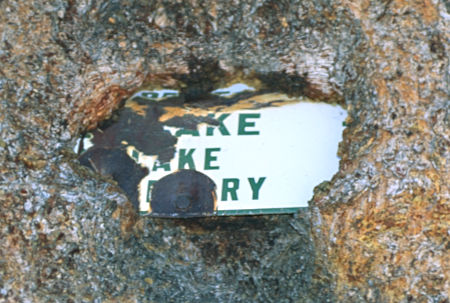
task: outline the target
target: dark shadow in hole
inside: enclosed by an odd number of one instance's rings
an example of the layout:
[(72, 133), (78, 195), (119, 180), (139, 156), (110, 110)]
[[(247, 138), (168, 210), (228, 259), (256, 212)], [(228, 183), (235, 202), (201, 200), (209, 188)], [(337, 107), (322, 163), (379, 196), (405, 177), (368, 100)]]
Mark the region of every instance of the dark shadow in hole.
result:
[(125, 193), (137, 210), (139, 207), (138, 194), (137, 190), (140, 180), (148, 174), (148, 169), (140, 166), (136, 163), (127, 155), (125, 151), (118, 148), (105, 148), (99, 147), (90, 149), (83, 154), (79, 159), (81, 165), (88, 167), (100, 174), (110, 176), (117, 182), (119, 186)]

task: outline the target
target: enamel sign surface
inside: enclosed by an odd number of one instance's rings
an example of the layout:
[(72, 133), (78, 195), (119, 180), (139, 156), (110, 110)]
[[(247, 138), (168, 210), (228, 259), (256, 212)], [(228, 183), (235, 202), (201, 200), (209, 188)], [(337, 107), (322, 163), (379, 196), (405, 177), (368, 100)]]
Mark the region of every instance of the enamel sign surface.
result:
[[(124, 134), (114, 139), (122, 150), (135, 162), (141, 177), (136, 181), (135, 198), (142, 214), (167, 217), (187, 217), (192, 216), (281, 213), (291, 213), (307, 205), (313, 194), (313, 188), (325, 180), (329, 180), (338, 170), (337, 148), (342, 135), (346, 111), (338, 106), (321, 103), (315, 103), (299, 98), (290, 98), (283, 94), (275, 93), (259, 94), (246, 85), (238, 84), (223, 90), (214, 91), (220, 101), (185, 105), (176, 101), (177, 91), (141, 91), (128, 100), (125, 108), (136, 114), (135, 121), (153, 119), (129, 132), (129, 139)], [(105, 144), (108, 128), (84, 144), (92, 145)], [(95, 168), (95, 156), (92, 152), (87, 161)], [(127, 121), (119, 129), (126, 129)], [(243, 91), (247, 93), (234, 94)]]

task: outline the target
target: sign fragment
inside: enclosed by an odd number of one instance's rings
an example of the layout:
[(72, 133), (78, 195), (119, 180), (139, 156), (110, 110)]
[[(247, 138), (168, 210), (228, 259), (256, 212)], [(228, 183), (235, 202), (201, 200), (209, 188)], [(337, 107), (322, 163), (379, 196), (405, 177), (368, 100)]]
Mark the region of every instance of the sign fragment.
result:
[[(117, 121), (103, 130), (94, 131), (91, 138), (87, 139), (84, 145), (90, 148), (80, 157), (81, 161), (101, 171), (94, 163), (100, 159), (98, 149), (121, 150), (136, 163), (120, 170), (122, 182), (124, 174), (128, 176), (130, 184), (119, 184), (138, 208), (142, 214), (165, 217), (190, 217), (194, 216), (287, 213), (291, 213), (306, 205), (312, 196), (314, 187), (333, 176), (338, 170), (337, 148), (341, 139), (346, 111), (340, 106), (314, 102), (300, 97), (291, 98), (282, 93), (258, 91), (240, 82), (228, 88), (214, 91), (211, 100), (201, 100), (197, 103), (184, 103), (176, 90), (147, 90), (138, 92), (128, 100)], [(115, 172), (105, 169), (114, 177)]]

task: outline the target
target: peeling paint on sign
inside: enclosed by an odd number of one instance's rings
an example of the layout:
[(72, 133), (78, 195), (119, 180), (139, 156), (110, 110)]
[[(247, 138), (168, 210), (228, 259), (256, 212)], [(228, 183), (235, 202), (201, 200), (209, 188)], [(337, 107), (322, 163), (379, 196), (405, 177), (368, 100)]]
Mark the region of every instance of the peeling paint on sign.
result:
[[(84, 145), (90, 148), (79, 157), (82, 163), (100, 172), (105, 172), (113, 177), (143, 214), (167, 217), (276, 213), (291, 213), (302, 207), (306, 207), (313, 194), (313, 188), (325, 180), (329, 180), (338, 170), (337, 150), (342, 134), (346, 111), (339, 106), (314, 102), (299, 97), (291, 98), (281, 93), (267, 92), (257, 92), (251, 87), (240, 83), (227, 88), (214, 91), (215, 97), (196, 103), (185, 104), (176, 91), (170, 90), (141, 91), (130, 97), (116, 122), (103, 129), (94, 131)], [(133, 160), (133, 164), (123, 160), (124, 153)], [(114, 166), (115, 169), (103, 168), (104, 165)], [(120, 163), (114, 163), (115, 156)]]

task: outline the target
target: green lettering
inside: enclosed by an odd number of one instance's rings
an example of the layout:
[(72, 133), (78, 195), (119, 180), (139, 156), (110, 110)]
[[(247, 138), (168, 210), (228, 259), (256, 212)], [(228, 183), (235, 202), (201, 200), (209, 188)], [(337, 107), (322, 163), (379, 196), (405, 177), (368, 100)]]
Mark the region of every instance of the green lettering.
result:
[(160, 164), (159, 161), (155, 161), (153, 166), (152, 170), (155, 171), (161, 168), (165, 170), (165, 171), (169, 171), (171, 170), (170, 163), (168, 162)]
[(143, 94), (142, 92), (142, 97), (144, 98), (151, 99), (156, 98), (158, 97), (158, 93), (154, 92), (144, 92)]
[[(220, 123), (218, 127), (207, 127), (207, 131), (206, 135), (209, 136), (213, 136), (214, 130), (215, 129), (217, 128), (221, 134), (225, 136), (229, 136), (230, 134), (230, 133), (223, 123), (226, 118), (230, 116), (229, 112), (225, 114), (223, 114), (218, 117), (217, 120)], [(207, 115), (211, 117), (215, 116), (212, 114)]]
[(212, 153), (214, 152), (218, 152), (222, 149), (218, 148), (206, 148), (205, 151), (205, 162), (204, 169), (207, 170), (215, 170), (219, 169), (219, 166), (212, 166), (211, 163), (213, 161), (217, 161), (217, 156), (213, 156)]
[(163, 97), (172, 96), (177, 96), (178, 94), (177, 93), (169, 92), (165, 92), (164, 94), (163, 92)]
[(157, 182), (158, 181), (150, 180), (148, 181), (147, 194), (147, 200), (145, 201), (150, 202), (151, 200), (151, 191), (153, 184)]
[(230, 94), (230, 91), (218, 91), (220, 92), (216, 92), (213, 94), (218, 95), (223, 95)]
[(266, 177), (260, 177), (256, 183), (254, 178), (248, 178), (248, 180), (252, 190), (252, 199), (254, 200), (258, 200), (259, 198), (259, 192), (264, 181), (265, 181)]
[(232, 200), (235, 201), (238, 199), (237, 195), (237, 191), (239, 188), (239, 182), (240, 180), (236, 178), (231, 178), (227, 179), (225, 178), (223, 179), (221, 200), (226, 202), (228, 198), (228, 194), (230, 194)]
[(199, 136), (199, 133), (197, 129), (180, 129), (176, 131), (175, 135), (176, 137), (180, 137), (182, 135), (188, 135), (195, 136)]
[(238, 135), (259, 135), (259, 131), (255, 130), (246, 130), (246, 128), (255, 126), (255, 122), (249, 121), (246, 120), (249, 119), (253, 119), (260, 118), (260, 114), (258, 113), (251, 113), (247, 114), (240, 114), (239, 117)]
[(137, 163), (139, 160), (139, 155), (137, 151), (133, 149), (132, 152), (132, 159), (133, 157), (136, 161)]
[(186, 164), (188, 165), (188, 169), (194, 169), (195, 171), (195, 164), (192, 157), (195, 150), (196, 149), (189, 149), (189, 151), (190, 152), (186, 153), (186, 149), (180, 149), (178, 170), (179, 169), (184, 169), (184, 168)]

